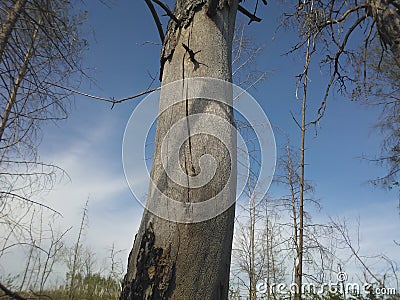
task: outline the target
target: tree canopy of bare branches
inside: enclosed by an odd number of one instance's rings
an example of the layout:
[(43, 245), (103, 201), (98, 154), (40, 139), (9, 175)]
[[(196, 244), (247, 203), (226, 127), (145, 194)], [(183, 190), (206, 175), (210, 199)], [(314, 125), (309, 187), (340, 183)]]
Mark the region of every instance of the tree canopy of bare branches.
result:
[(42, 208), (53, 210), (35, 197), (49, 190), (64, 171), (53, 164), (44, 162), (39, 158), (38, 149), (41, 139), (41, 126), (46, 123), (65, 119), (68, 114), (70, 92), (57, 88), (55, 84), (74, 86), (79, 81), (76, 75), (85, 76), (81, 63), (82, 54), (87, 45), (86, 41), (81, 38), (81, 27), (86, 16), (71, 1), (51, 0), (17, 0), (13, 1), (1, 1), (0, 6), (0, 182), (0, 224), (2, 234), (0, 238), (0, 258), (16, 246), (30, 247), (35, 245), (35, 240), (32, 240), (36, 217)]

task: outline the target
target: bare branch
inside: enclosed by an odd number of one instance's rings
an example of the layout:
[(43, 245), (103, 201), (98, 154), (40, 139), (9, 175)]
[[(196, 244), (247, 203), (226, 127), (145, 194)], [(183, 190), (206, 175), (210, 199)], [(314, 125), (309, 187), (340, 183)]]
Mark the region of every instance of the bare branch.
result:
[(342, 78), (339, 71), (339, 61), (341, 54), (345, 53), (345, 48), (349, 39), (349, 38), (354, 30), (367, 18), (367, 16), (363, 16), (357, 20), (349, 29), (346, 34), (341, 45), (340, 45), (339, 49), (335, 54), (334, 58), (332, 59), (334, 63), (334, 70), (326, 89), (324, 97), (319, 109), (318, 110), (318, 114), (317, 119), (309, 123), (310, 124), (316, 125), (323, 117), (325, 113), (327, 104), (327, 101), (331, 87), (333, 84), (337, 76), (340, 78), (338, 79)]
[(145, 0), (146, 3), (150, 10), (157, 27), (158, 31), (161, 41), (162, 42), (164, 42), (165, 37), (161, 22), (156, 11), (154, 6), (151, 0)]
[(141, 92), (135, 95), (115, 100), (116, 99), (112, 99), (100, 97), (92, 95), (82, 92), (66, 87), (59, 85), (55, 83), (46, 82), (46, 83), (68, 91), (77, 94), (90, 98), (102, 101), (105, 101), (114, 104), (116, 104), (124, 102), (128, 100), (134, 99), (139, 97), (150, 93), (161, 89), (161, 87), (159, 87)]
[(1, 196), (2, 195), (14, 197), (24, 201), (27, 202), (37, 205), (50, 210), (55, 213), (61, 216), (63, 215), (61, 213), (46, 205), (35, 201), (14, 193), (10, 192), (6, 192), (0, 191)]
[(6, 287), (1, 283), (0, 284), (0, 288), (5, 294), (13, 299), (20, 300), (27, 300), (27, 298), (25, 298), (19, 295), (18, 293), (14, 292), (13, 292)]
[(301, 126), (295, 117), (292, 111), (290, 111), (290, 113), (292, 117), (292, 118), (298, 127), (301, 129)]
[(238, 7), (238, 11), (245, 15), (246, 16), (250, 19), (249, 24), (254, 21), (255, 22), (260, 22), (263, 20), (261, 19), (254, 14), (249, 12), (248, 10), (243, 7), (244, 6), (239, 5)]
[(180, 25), (181, 22), (174, 14), (169, 8), (169, 7), (162, 2), (158, 0), (152, 0), (153, 2), (157, 4), (165, 11), (167, 15), (179, 25)]
[(321, 28), (329, 25), (336, 24), (340, 23), (346, 20), (349, 15), (353, 12), (359, 11), (360, 9), (364, 9), (370, 6), (367, 4), (360, 4), (360, 5), (353, 7), (349, 9), (345, 12), (343, 14), (340, 18), (336, 19), (331, 19), (321, 24), (319, 24), (317, 25)]

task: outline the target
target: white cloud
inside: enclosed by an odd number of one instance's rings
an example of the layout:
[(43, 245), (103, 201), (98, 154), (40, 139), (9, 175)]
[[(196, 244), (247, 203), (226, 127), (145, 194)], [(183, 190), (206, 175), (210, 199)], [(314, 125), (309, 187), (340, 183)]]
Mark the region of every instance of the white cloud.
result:
[[(72, 246), (76, 242), (85, 202), (89, 197), (88, 220), (83, 239), (83, 245), (96, 253), (96, 261), (100, 264), (109, 255), (108, 251), (114, 243), (116, 250), (124, 250), (122, 257), (125, 267), (134, 236), (139, 226), (143, 210), (131, 193), (125, 179), (122, 167), (120, 146), (122, 133), (124, 129), (123, 122), (116, 122), (106, 113), (92, 118), (85, 128), (77, 127), (82, 124), (81, 120), (66, 123), (65, 127), (53, 129), (46, 133), (45, 144), (41, 145), (41, 160), (59, 166), (66, 171), (70, 179), (65, 178), (56, 184), (51, 191), (40, 196), (40, 200), (62, 214), (62, 218), (57, 218), (54, 227), (61, 232), (73, 227), (65, 236), (66, 245)], [(27, 254), (19, 251), (12, 254), (12, 259), (3, 262), (3, 268), (14, 274), (23, 270), (25, 263), (15, 263), (20, 260), (25, 262)], [(64, 276), (65, 272), (62, 268), (58, 271), (58, 276)], [(144, 180), (143, 184), (147, 185), (144, 179), (138, 176), (138, 180)], [(50, 211), (44, 214), (50, 216)], [(45, 220), (46, 225), (50, 218)]]

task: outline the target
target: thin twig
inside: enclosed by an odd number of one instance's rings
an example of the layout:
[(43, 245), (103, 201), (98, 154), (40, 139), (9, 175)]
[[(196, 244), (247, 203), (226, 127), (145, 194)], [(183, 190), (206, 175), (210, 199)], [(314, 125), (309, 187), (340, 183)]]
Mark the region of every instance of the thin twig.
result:
[(295, 117), (292, 111), (290, 111), (291, 116), (294, 121), (299, 128), (301, 129), (301, 126)]
[(31, 203), (42, 207), (48, 209), (61, 216), (62, 216), (62, 214), (54, 209), (46, 205), (35, 201), (27, 198), (10, 192), (6, 192), (0, 191), (1, 196), (2, 195), (6, 195), (18, 198), (18, 199)]
[(55, 83), (46, 82), (44, 83), (52, 85), (54, 86), (71, 92), (77, 94), (90, 98), (102, 101), (105, 101), (114, 104), (116, 104), (124, 102), (128, 100), (134, 99), (139, 97), (150, 93), (161, 89), (161, 87), (159, 87), (141, 92), (135, 95), (119, 99), (118, 100), (100, 97), (92, 95), (82, 92), (66, 87), (59, 85)]

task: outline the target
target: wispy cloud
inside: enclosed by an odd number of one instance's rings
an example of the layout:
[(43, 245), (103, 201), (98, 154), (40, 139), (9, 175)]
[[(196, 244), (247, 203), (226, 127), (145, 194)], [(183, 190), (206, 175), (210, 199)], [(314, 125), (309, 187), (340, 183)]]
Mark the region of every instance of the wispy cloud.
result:
[[(68, 134), (60, 138), (56, 130), (48, 135), (47, 144), (43, 146), (42, 159), (53, 163), (62, 168), (68, 173), (69, 179), (63, 180), (55, 185), (53, 190), (45, 196), (45, 202), (64, 216), (56, 221), (60, 230), (65, 230), (69, 227), (73, 227), (66, 237), (67, 241), (71, 246), (76, 241), (85, 202), (89, 198), (88, 217), (88, 225), (85, 230), (84, 240), (85, 246), (94, 250), (100, 262), (107, 254), (113, 243), (117, 249), (126, 250), (126, 257), (132, 245), (134, 235), (138, 229), (143, 209), (136, 201), (130, 191), (124, 176), (121, 159), (121, 145), (114, 144), (123, 140), (115, 137), (122, 136), (124, 122), (116, 122), (108, 114), (97, 116), (97, 121), (93, 120), (84, 128), (75, 126), (69, 122)], [(144, 180), (139, 175), (137, 180)]]

